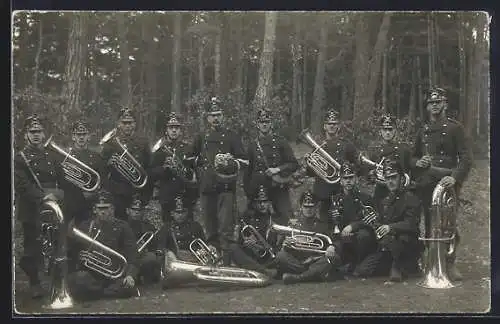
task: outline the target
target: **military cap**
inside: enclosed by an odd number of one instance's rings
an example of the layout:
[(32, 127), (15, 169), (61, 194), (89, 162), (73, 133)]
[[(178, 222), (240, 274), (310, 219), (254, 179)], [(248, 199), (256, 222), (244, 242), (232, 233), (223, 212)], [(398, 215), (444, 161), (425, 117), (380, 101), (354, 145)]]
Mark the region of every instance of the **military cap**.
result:
[(385, 114), (381, 116), (379, 123), (380, 123), (380, 127), (384, 129), (391, 129), (395, 128), (396, 124), (396, 118), (393, 116), (389, 114)]
[(72, 128), (72, 133), (75, 134), (88, 134), (89, 132), (89, 127), (87, 122), (80, 120), (73, 123)]
[(25, 126), (25, 130), (30, 131), (36, 131), (34, 130), (43, 131), (44, 129), (44, 127), (40, 118), (37, 114), (33, 114), (26, 118), (24, 125)]
[(220, 100), (216, 97), (212, 97), (210, 100), (206, 113), (209, 114), (214, 114), (223, 113), (222, 108)]
[(124, 121), (135, 121), (135, 118), (131, 109), (129, 108), (124, 108), (120, 110), (119, 116), (119, 120)]
[(268, 198), (267, 191), (263, 185), (260, 185), (256, 195), (255, 196), (255, 200), (258, 201), (266, 201), (270, 200)]
[(98, 192), (95, 198), (95, 205), (97, 206), (108, 205), (112, 205), (113, 203), (113, 197), (110, 192), (109, 192), (105, 190), (102, 190)]
[(447, 99), (447, 95), (446, 90), (443, 89), (438, 87), (434, 87), (430, 89), (427, 96), (427, 103), (432, 102), (446, 101)]
[(403, 174), (403, 170), (401, 164), (396, 160), (386, 160), (383, 165), (383, 171), (384, 177), (388, 177), (397, 174)]
[(337, 111), (332, 109), (332, 110), (327, 111), (327, 112), (324, 117), (324, 123), (327, 124), (334, 124), (339, 123), (339, 114)]
[(264, 109), (260, 109), (258, 112), (257, 117), (258, 122), (269, 121), (271, 121), (271, 112), (268, 110)]
[(166, 124), (167, 128), (169, 126), (182, 126), (181, 117), (177, 114), (174, 112), (175, 113), (170, 113), (167, 117)]
[(183, 196), (179, 196), (181, 195), (177, 196), (176, 196), (174, 200), (175, 202), (175, 206), (174, 211), (181, 212), (186, 210), (187, 208), (185, 206)]
[(310, 190), (307, 190), (301, 195), (300, 200), (300, 204), (303, 206), (311, 207), (316, 206), (316, 202)]
[(348, 177), (355, 176), (356, 174), (356, 170), (355, 165), (349, 162), (346, 162), (342, 164), (341, 169), (341, 177)]

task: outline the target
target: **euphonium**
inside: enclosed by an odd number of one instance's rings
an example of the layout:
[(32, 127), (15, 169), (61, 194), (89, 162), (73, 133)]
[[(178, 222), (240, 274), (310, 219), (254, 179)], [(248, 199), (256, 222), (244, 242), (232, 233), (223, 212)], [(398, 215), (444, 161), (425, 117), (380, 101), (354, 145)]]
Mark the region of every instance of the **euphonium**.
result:
[(99, 173), (81, 161), (71, 155), (70, 152), (67, 152), (53, 142), (52, 136), (45, 142), (44, 146), (47, 147), (47, 146), (51, 148), (58, 153), (63, 155), (64, 159), (61, 163), (64, 173), (65, 179), (81, 189), (88, 192), (92, 192), (99, 188), (101, 181)]
[[(383, 163), (385, 159), (385, 157), (383, 157), (379, 163), (377, 163), (371, 160), (362, 154), (361, 155), (360, 153), (359, 158), (360, 163), (368, 166), (372, 168), (375, 168), (376, 172), (376, 177), (378, 181), (382, 182), (386, 181), (383, 175)], [(404, 173), (404, 178), (402, 183), (402, 187), (407, 187), (410, 183), (410, 177), (408, 173)]]
[(112, 139), (116, 142), (117, 145), (124, 151), (120, 154), (113, 154), (109, 160), (108, 163), (114, 167), (133, 187), (138, 188), (142, 188), (146, 185), (148, 178), (147, 172), (139, 162), (128, 152), (128, 148), (121, 142), (116, 134), (117, 133), (116, 128), (109, 132), (100, 140), (99, 144), (102, 145)]
[(218, 255), (208, 247), (208, 246), (201, 238), (196, 238), (190, 243), (189, 248), (192, 254), (196, 257), (200, 264), (207, 265), (216, 265), (220, 259)]
[[(183, 162), (175, 153), (175, 151), (169, 150), (171, 149), (165, 146), (165, 150), (167, 153), (166, 161), (168, 160), (169, 169), (171, 169), (177, 176), (186, 181), (191, 183), (196, 182), (196, 173), (185, 166)], [(154, 153), (164, 146), (165, 142), (165, 137), (163, 137), (157, 141), (152, 148), (150, 152)]]
[(89, 245), (89, 249), (81, 251), (79, 256), (82, 263), (86, 268), (104, 276), (105, 277), (111, 279), (116, 279), (122, 277), (127, 267), (127, 261), (124, 256), (105, 245), (96, 240), (101, 230), (99, 230), (95, 238), (92, 238), (75, 227), (70, 228), (70, 236)]
[(244, 224), (240, 232), (241, 237), (242, 236), (243, 240), (251, 238), (256, 242), (256, 246), (252, 246), (248, 247), (253, 251), (255, 257), (264, 262), (268, 262), (275, 259), (276, 255), (273, 248), (255, 227), (251, 226), (253, 225)]
[(458, 285), (457, 283), (452, 283), (448, 277), (446, 257), (454, 253), (456, 241), (456, 217), (457, 199), (455, 190), (452, 188), (446, 188), (439, 182), (433, 191), (430, 218), (430, 233), (426, 233), (426, 237), (420, 237), (419, 239), (426, 242), (427, 248), (424, 263), (424, 279), (418, 283), (419, 286), (427, 288), (442, 289), (452, 288)]
[(291, 242), (289, 246), (291, 248), (298, 251), (304, 251), (309, 252), (320, 253), (324, 254), (329, 246), (333, 244), (331, 238), (327, 235), (320, 233), (311, 232), (297, 229), (291, 227), (280, 225), (273, 223), (271, 226), (271, 230), (291, 238)]
[[(57, 229), (57, 239), (51, 242), (52, 251), (50, 256), (51, 260), (51, 289), (49, 303), (44, 307), (51, 309), (61, 309), (68, 308), (73, 306), (73, 300), (69, 292), (67, 284), (67, 240), (66, 231), (67, 221), (66, 221), (59, 205), (53, 201), (48, 201), (44, 203), (43, 207), (48, 209), (53, 218), (52, 221)], [(48, 215), (50, 213), (46, 212), (44, 216)], [(55, 239), (54, 235), (51, 239)]]
[(305, 128), (298, 137), (302, 142), (311, 146), (314, 150), (304, 156), (305, 162), (306, 164), (315, 174), (326, 182), (332, 184), (337, 183), (340, 179), (340, 171), (341, 165), (318, 144), (313, 138), (309, 130)]

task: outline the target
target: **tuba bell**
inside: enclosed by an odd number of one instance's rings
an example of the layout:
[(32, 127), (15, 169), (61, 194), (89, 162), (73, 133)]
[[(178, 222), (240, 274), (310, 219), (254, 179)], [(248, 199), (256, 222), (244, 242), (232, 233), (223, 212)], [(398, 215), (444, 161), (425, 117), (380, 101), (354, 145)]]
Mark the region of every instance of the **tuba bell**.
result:
[(50, 138), (45, 142), (44, 147), (49, 147), (58, 153), (64, 156), (64, 159), (61, 163), (64, 173), (65, 179), (86, 192), (93, 192), (99, 188), (101, 181), (99, 173), (78, 159), (74, 157), (56, 144), (54, 142), (51, 135)]
[[(383, 175), (383, 164), (385, 160), (384, 156), (379, 163), (377, 163), (371, 160), (362, 154), (359, 155), (359, 160), (360, 164), (365, 165), (371, 168), (374, 168), (376, 172), (376, 177), (377, 181), (382, 182), (386, 181)], [(410, 177), (408, 173), (404, 173), (403, 181), (402, 183), (402, 187), (406, 187), (411, 184), (410, 183)]]
[(146, 185), (148, 178), (147, 172), (144, 168), (132, 155), (128, 150), (128, 148), (120, 141), (118, 137), (116, 128), (115, 128), (103, 136), (98, 145), (102, 145), (111, 140), (112, 140), (121, 148), (122, 152), (121, 154), (113, 154), (109, 160), (108, 163), (128, 181), (133, 187), (138, 189), (142, 188)]
[(319, 177), (329, 184), (333, 184), (339, 182), (340, 178), (340, 171), (341, 165), (316, 142), (313, 138), (309, 130), (305, 129), (299, 134), (298, 139), (308, 145), (312, 147), (314, 150), (304, 156), (305, 162), (308, 167)]
[(333, 244), (332, 240), (329, 236), (324, 234), (301, 230), (292, 227), (280, 225), (273, 223), (271, 226), (271, 230), (276, 232), (279, 234), (284, 235), (292, 239), (289, 247), (293, 249), (293, 250), (309, 252), (324, 254), (329, 246)]
[(67, 274), (68, 270), (67, 259), (67, 240), (66, 231), (67, 223), (60, 207), (55, 201), (48, 201), (43, 204), (43, 212), (42, 217), (47, 217), (47, 215), (51, 215), (52, 219), (48, 220), (44, 219), (43, 221), (47, 223), (53, 222), (55, 230), (55, 235), (50, 238), (52, 241), (50, 255), (44, 255), (50, 257), (51, 275), (51, 281), (50, 296), (49, 303), (43, 307), (49, 309), (63, 309), (73, 307), (73, 299), (69, 292), (67, 281)]
[(116, 279), (121, 277), (125, 272), (127, 265), (127, 261), (124, 256), (96, 240), (101, 230), (99, 230), (94, 239), (92, 238), (75, 227), (70, 228), (70, 236), (81, 242), (88, 244), (89, 248), (86, 250), (80, 251), (79, 257), (84, 267), (110, 279)]
[(425, 241), (427, 250), (424, 261), (424, 278), (417, 285), (425, 288), (442, 289), (452, 288), (460, 284), (458, 283), (452, 283), (448, 277), (446, 257), (454, 253), (456, 241), (456, 233), (457, 197), (454, 188), (446, 188), (439, 182), (433, 191), (430, 218), (430, 233), (426, 233), (426, 237), (420, 237), (418, 240)]

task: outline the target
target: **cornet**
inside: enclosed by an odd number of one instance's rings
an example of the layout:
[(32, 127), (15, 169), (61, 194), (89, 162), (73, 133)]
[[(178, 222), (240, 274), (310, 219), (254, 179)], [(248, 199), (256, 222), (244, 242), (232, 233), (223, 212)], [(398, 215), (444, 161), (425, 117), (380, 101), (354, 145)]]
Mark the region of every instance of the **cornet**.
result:
[(275, 259), (276, 256), (274, 252), (273, 248), (267, 241), (259, 232), (256, 228), (251, 225), (244, 224), (240, 232), (240, 234), (243, 240), (252, 238), (256, 243), (257, 246), (251, 246), (249, 247), (257, 258), (263, 261), (267, 259), (267, 261)]
[(53, 142), (52, 136), (45, 142), (44, 146), (52, 148), (56, 152), (63, 155), (64, 159), (61, 163), (64, 173), (65, 179), (81, 189), (88, 192), (92, 192), (99, 188), (101, 181), (99, 173), (81, 161), (71, 155), (70, 152), (67, 152)]
[(318, 144), (313, 138), (309, 130), (305, 128), (298, 137), (302, 142), (311, 146), (314, 150), (304, 156), (305, 162), (308, 167), (319, 177), (329, 184), (333, 184), (339, 182), (340, 178), (340, 171), (341, 165)]
[(119, 140), (118, 136), (116, 136), (117, 132), (116, 128), (109, 132), (100, 140), (99, 144), (102, 145), (112, 139), (116, 142), (117, 145), (124, 151), (120, 154), (113, 154), (109, 160), (108, 163), (112, 166), (134, 187), (138, 189), (142, 188), (146, 185), (148, 178), (147, 172), (143, 167), (130, 153), (125, 145)]

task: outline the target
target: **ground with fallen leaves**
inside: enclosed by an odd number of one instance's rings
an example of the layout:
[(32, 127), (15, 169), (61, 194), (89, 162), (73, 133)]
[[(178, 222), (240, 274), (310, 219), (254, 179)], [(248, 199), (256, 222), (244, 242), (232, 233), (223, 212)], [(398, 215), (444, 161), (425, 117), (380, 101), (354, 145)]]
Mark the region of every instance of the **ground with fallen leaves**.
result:
[[(61, 311), (50, 311), (57, 313), (99, 314), (110, 313), (222, 313), (230, 312), (243, 313), (263, 313), (366, 312), (374, 313), (385, 312), (453, 313), (460, 312), (484, 312), (490, 310), (490, 193), (489, 180), (490, 176), (488, 160), (475, 161), (475, 165), (463, 189), (462, 197), (473, 204), (461, 207), (458, 222), (463, 242), (459, 247), (458, 266), (465, 277), (462, 285), (451, 289), (441, 290), (420, 288), (416, 284), (419, 278), (412, 278), (402, 283), (388, 284), (384, 278), (376, 278), (364, 280), (345, 280), (329, 283), (304, 283), (297, 285), (285, 286), (281, 281), (264, 288), (240, 289), (234, 288), (226, 289), (210, 286), (193, 286), (164, 291), (157, 287), (141, 287), (141, 297), (122, 300), (103, 300), (78, 304), (72, 309)], [(15, 298), (17, 311), (24, 313), (48, 313), (41, 306), (41, 302), (34, 302), (28, 299), (25, 294), (27, 284), (25, 275), (16, 267)], [(16, 225), (16, 255), (21, 249), (21, 233)], [(311, 182), (307, 182), (292, 193), (293, 201)], [(246, 204), (240, 191), (239, 200), (240, 209)]]

